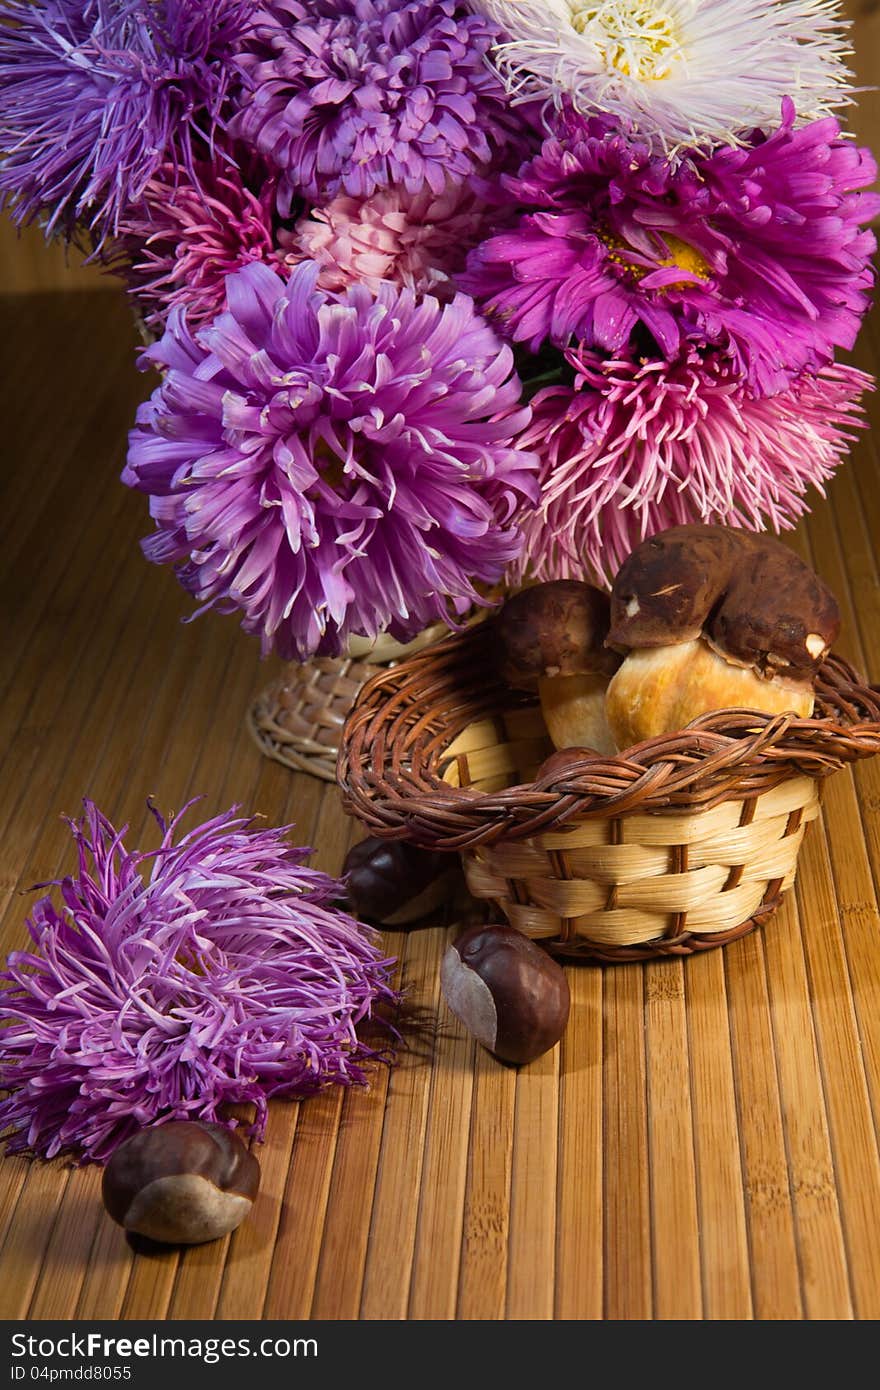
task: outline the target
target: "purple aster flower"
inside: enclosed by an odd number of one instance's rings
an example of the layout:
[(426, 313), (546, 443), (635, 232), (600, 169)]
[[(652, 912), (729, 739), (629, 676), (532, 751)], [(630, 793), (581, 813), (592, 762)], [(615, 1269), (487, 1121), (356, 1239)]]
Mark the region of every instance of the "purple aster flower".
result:
[(309, 5), (293, 0), (270, 0), (260, 11), (240, 57), (244, 86), (233, 130), (283, 171), (282, 199), (299, 192), (317, 202), (343, 191), (358, 198), (396, 184), (415, 194), (426, 183), (434, 193), (441, 193), (449, 180), (460, 181), (511, 145), (522, 145), (524, 124), (509, 108), (503, 84), (484, 59), (499, 31), (489, 20), (470, 14), (455, 0), (350, 0), (346, 3)]
[[(252, 152), (238, 149), (219, 162), (198, 161), (194, 167), (196, 183), (170, 163), (163, 165), (145, 187), (139, 205), (127, 209), (120, 220), (117, 239), (108, 258), (109, 268), (125, 279), (148, 327), (161, 332), (172, 307), (179, 305), (186, 311), (190, 327), (213, 318), (226, 307), (226, 275), (255, 260), (274, 266), (279, 274), (286, 274), (287, 254), (276, 243), (273, 214), (277, 179)], [(218, 140), (218, 147), (226, 153), (226, 144)]]
[(816, 370), (832, 359), (835, 347), (851, 348), (869, 301), (875, 236), (861, 225), (880, 212), (880, 196), (862, 191), (876, 179), (877, 167), (869, 152), (843, 139), (833, 117), (794, 129), (794, 108), (786, 101), (781, 125), (772, 135), (755, 134), (750, 144), (671, 165), (599, 118), (568, 117), (536, 158), (502, 183), (522, 211), (517, 224), (473, 251), (461, 283), (510, 337), (536, 347), (547, 339), (563, 346), (573, 341), (617, 356), (632, 351), (637, 325), (651, 335), (661, 354), (673, 359), (688, 343), (717, 346), (730, 355), (753, 389), (763, 394), (782, 389), (804, 368)]
[(382, 1008), (399, 1002), (390, 982), (393, 960), (382, 957), (377, 934), (338, 909), (344, 893), (339, 882), (303, 864), (311, 851), (286, 843), (289, 827), (257, 829), (234, 808), (177, 837), (179, 817), (166, 822), (154, 811), (162, 836), (158, 851), (133, 852), (92, 802), (85, 800), (82, 821), (70, 823), (78, 851), (78, 871), (56, 883), (62, 901), (40, 898), (28, 922), (32, 950), (12, 952), (0, 977), (0, 1089), (7, 1092), (0, 1111), (8, 1152), (29, 1151), (49, 1158), (69, 1150), (90, 1161), (104, 1161), (117, 1145), (142, 1126), (175, 1118), (224, 1122), (229, 1104), (254, 1105), (253, 1136), (262, 1139), (271, 1096), (307, 1097), (332, 1084), (366, 1084), (368, 1063), (391, 1055), (366, 1045), (356, 1030), (363, 1024), (383, 1025)]
[(228, 311), (193, 334), (176, 308), (162, 341), (144, 355), (146, 361), (167, 369), (163, 382), (139, 411), (123, 481), (149, 494), (157, 531), (143, 545), (150, 560), (177, 562), (179, 579), (206, 609), (243, 610), (243, 627), (286, 658), (338, 652), (348, 635), (411, 637), (437, 618), (452, 622), (480, 599), (475, 583), (495, 584), (520, 551), (522, 535), (510, 519), (526, 499), (535, 499), (535, 457), (512, 442), (527, 422), (511, 354), (461, 294), (448, 305), (383, 282), (374, 295), (360, 283), (337, 295), (317, 289), (318, 264), (303, 261), (285, 282), (256, 262), (227, 278)]
[(753, 398), (726, 358), (716, 353), (702, 360), (692, 349), (682, 361), (632, 359), (604, 360), (588, 352), (566, 354), (576, 373), (573, 384), (543, 388), (532, 399), (533, 417), (520, 442), (538, 452), (542, 464), (540, 509), (521, 518), (527, 542), (515, 574), (529, 573), (538, 579), (581, 578), (586, 567), (599, 582), (607, 584), (638, 541), (666, 528), (690, 522), (719, 523), (756, 530), (789, 528), (809, 508), (804, 494), (811, 485), (824, 494), (823, 485), (845, 455), (856, 428), (864, 425), (858, 397), (873, 386), (872, 378), (850, 366), (832, 365), (800, 376), (787, 389), (771, 397)]
[(194, 145), (212, 139), (232, 77), (231, 47), (247, 27), (255, 0), (7, 0), (0, 32), (0, 146), (5, 152), (0, 171), (0, 199), (20, 224), (45, 216), (47, 236), (59, 231), (71, 238), (80, 220), (100, 239), (107, 229), (116, 230), (122, 211), (139, 201), (146, 186), (166, 161), (194, 171)]

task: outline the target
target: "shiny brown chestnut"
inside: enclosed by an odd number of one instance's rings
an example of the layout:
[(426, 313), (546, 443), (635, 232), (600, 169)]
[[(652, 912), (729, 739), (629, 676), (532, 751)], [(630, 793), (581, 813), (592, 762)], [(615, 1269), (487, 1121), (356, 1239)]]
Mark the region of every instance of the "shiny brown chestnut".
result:
[(406, 841), (368, 837), (351, 848), (344, 862), (342, 873), (347, 889), (347, 895), (356, 916), (367, 921), (390, 927), (409, 925), (421, 919), (455, 897), (463, 884), (460, 859), (457, 854), (427, 850)]
[(501, 1060), (517, 1064), (529, 1063), (553, 1047), (563, 1035), (569, 1016), (570, 994), (564, 970), (546, 951), (519, 931), (507, 925), (483, 924), (469, 927), (448, 947), (441, 965), (441, 989), (451, 1011), (484, 1047)]
[(113, 1152), (103, 1174), (102, 1193), (103, 1205), (113, 1220), (127, 1230), (164, 1244), (191, 1245), (214, 1240), (234, 1230), (249, 1213), (259, 1190), (260, 1164), (235, 1133), (218, 1124), (199, 1121), (172, 1121), (142, 1130), (124, 1142)]

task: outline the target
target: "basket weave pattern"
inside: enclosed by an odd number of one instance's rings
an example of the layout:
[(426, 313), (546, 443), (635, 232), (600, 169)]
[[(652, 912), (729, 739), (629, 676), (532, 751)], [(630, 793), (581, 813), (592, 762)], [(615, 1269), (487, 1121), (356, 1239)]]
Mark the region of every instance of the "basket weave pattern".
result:
[(314, 658), (305, 664), (291, 663), (282, 674), (263, 689), (252, 702), (246, 717), (247, 729), (264, 755), (296, 771), (304, 772), (330, 782), (335, 782), (338, 752), (343, 725), (361, 686), (379, 670), (386, 669), (407, 654), (437, 639), (448, 631), (444, 625), (436, 624), (405, 646), (385, 636), (372, 643), (352, 643), (352, 654), (341, 657)]
[(327, 781), (334, 781), (340, 737), (345, 718), (362, 684), (376, 672), (376, 666), (353, 658), (319, 658), (301, 666), (293, 665), (257, 695), (247, 713), (247, 728), (264, 754), (296, 771), (306, 772)]
[(537, 704), (500, 683), (486, 630), (451, 638), (374, 677), (361, 689), (343, 730), (338, 775), (345, 805), (374, 834), (409, 838), (427, 846), (461, 851), (470, 892), (495, 904), (513, 925), (563, 956), (610, 961), (689, 953), (724, 944), (767, 920), (794, 879), (798, 852), (807, 825), (818, 815), (821, 780), (847, 763), (880, 751), (880, 693), (862, 684), (848, 663), (832, 656), (820, 670), (814, 718), (726, 711), (705, 716), (684, 730), (637, 746), (618, 758), (597, 757), (570, 764), (561, 774), (538, 776), (552, 748)]

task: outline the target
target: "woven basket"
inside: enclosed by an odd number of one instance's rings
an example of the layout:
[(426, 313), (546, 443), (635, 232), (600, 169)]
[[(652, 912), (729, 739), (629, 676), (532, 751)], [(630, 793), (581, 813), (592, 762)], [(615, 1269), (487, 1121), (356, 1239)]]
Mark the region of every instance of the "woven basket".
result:
[(623, 961), (688, 954), (733, 941), (767, 920), (794, 881), (798, 852), (807, 824), (817, 816), (822, 780), (847, 763), (880, 751), (880, 690), (865, 686), (845, 660), (831, 656), (818, 674), (815, 718), (731, 710), (705, 715), (683, 731), (642, 743), (616, 758), (584, 759), (554, 777), (535, 780), (541, 763), (553, 750), (537, 703), (502, 684), (485, 630), (446, 639), (374, 677), (361, 688), (343, 730), (337, 775), (345, 807), (373, 833), (461, 853), (471, 893), (494, 904), (510, 923), (563, 957), (600, 961)]
[(449, 631), (445, 624), (435, 624), (404, 645), (383, 634), (373, 643), (357, 638), (351, 639), (347, 656), (335, 658), (315, 658), (301, 665), (293, 663), (255, 697), (246, 714), (247, 728), (264, 755), (290, 768), (331, 782), (335, 781), (341, 730), (360, 687), (378, 671), (386, 670), (408, 655), (436, 641)]

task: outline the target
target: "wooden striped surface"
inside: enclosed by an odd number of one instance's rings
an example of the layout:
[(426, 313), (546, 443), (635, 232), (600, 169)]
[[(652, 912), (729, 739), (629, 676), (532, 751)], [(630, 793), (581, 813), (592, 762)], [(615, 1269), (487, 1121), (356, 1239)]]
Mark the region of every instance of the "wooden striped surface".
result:
[(0, 217), (0, 291), (7, 293), (28, 293), (58, 289), (66, 291), (115, 290), (119, 281), (104, 274), (95, 264), (84, 264), (84, 256), (74, 248), (69, 250), (57, 241), (47, 245), (43, 232), (35, 225), (18, 230), (6, 215)]
[[(395, 1071), (376, 1073), (372, 1088), (272, 1106), (260, 1199), (250, 1219), (229, 1239), (182, 1253), (136, 1256), (99, 1205), (99, 1172), (8, 1157), (0, 1161), (0, 1318), (639, 1319), (872, 1319), (880, 1316), (880, 920), (880, 764), (874, 759), (833, 777), (800, 854), (798, 884), (780, 913), (760, 933), (695, 959), (610, 967), (568, 966), (573, 1015), (560, 1047), (518, 1073), (501, 1066), (465, 1035), (439, 998), (438, 963), (454, 926), (387, 934), (422, 1023)], [(147, 831), (146, 795), (168, 810), (199, 791), (209, 813), (238, 801), (277, 822), (295, 821), (298, 841), (316, 845), (314, 864), (335, 873), (357, 829), (341, 813), (335, 788), (263, 758), (244, 729), (248, 701), (281, 667), (263, 661), (232, 618), (210, 616), (182, 626), (188, 603), (169, 572), (146, 565), (136, 543), (147, 527), (144, 502), (118, 483), (127, 427), (147, 383), (132, 370), (133, 335), (123, 298), (102, 293), (3, 300), (0, 361), (6, 406), (0, 556), (4, 626), (0, 672), (0, 883), (3, 953), (25, 943), (26, 887), (71, 865), (70, 841), (62, 819), (88, 793), (138, 837)], [(835, 588), (845, 613), (841, 652), (880, 682), (880, 472), (874, 439), (865, 436), (793, 542)], [(862, 365), (880, 363), (880, 316), (863, 333)]]
[[(454, 925), (386, 936), (422, 1024), (394, 1072), (377, 1074), (370, 1091), (332, 1092), (302, 1105), (275, 1103), (262, 1159), (263, 1190), (251, 1218), (229, 1239), (182, 1253), (136, 1255), (99, 1205), (100, 1172), (8, 1157), (0, 1160), (0, 1319), (295, 1319), (836, 1320), (880, 1317), (880, 764), (874, 759), (832, 778), (800, 854), (798, 886), (763, 931), (695, 959), (609, 967), (567, 967), (574, 1007), (561, 1047), (518, 1073), (501, 1066), (469, 1040), (439, 999), (439, 962)], [(279, 823), (296, 821), (298, 841), (316, 845), (313, 864), (335, 873), (358, 830), (341, 815), (334, 787), (262, 758), (243, 726), (248, 703), (282, 668), (262, 661), (231, 618), (209, 617), (181, 626), (188, 605), (170, 573), (146, 566), (136, 544), (147, 528), (144, 502), (118, 484), (128, 426), (148, 384), (132, 370), (133, 331), (120, 295), (88, 292), (0, 299), (0, 388), (6, 408), (0, 490), (0, 955), (25, 944), (26, 888), (70, 866), (70, 840), (62, 821), (88, 793), (138, 837), (147, 832), (146, 795), (168, 810), (200, 791), (206, 813), (240, 802)], [(841, 652), (880, 682), (880, 404), (871, 401), (874, 427), (791, 542), (835, 588), (845, 613)], [(69, 269), (32, 228), (20, 239), (0, 220), (0, 289), (106, 288), (96, 271)], [(875, 83), (880, 55), (878, 0), (850, 0), (859, 80)], [(880, 149), (880, 92), (865, 92), (851, 121), (861, 139)], [(858, 361), (871, 371), (880, 367), (880, 313), (863, 333)]]

